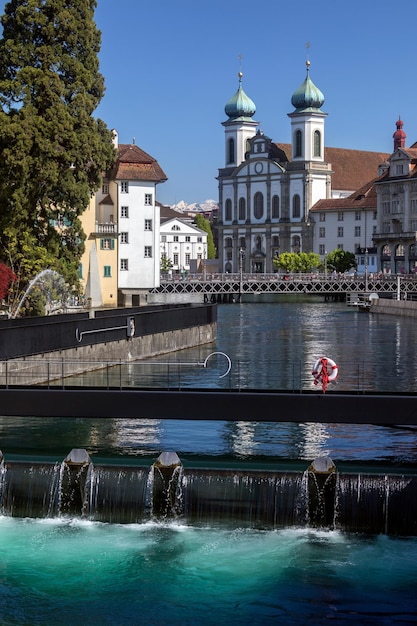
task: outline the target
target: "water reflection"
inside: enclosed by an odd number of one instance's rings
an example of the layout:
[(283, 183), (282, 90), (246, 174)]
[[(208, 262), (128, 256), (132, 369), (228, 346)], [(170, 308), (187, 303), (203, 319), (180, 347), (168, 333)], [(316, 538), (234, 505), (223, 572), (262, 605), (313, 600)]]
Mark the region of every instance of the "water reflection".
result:
[[(121, 384), (132, 386), (162, 386), (166, 384), (168, 366), (168, 381), (180, 381), (181, 387), (226, 388), (230, 386), (244, 388), (286, 389), (313, 388), (312, 365), (318, 356), (325, 354), (337, 362), (340, 372), (337, 386), (338, 390), (414, 391), (417, 374), (417, 326), (412, 319), (383, 315), (370, 315), (354, 311), (342, 304), (304, 303), (267, 303), (223, 305), (218, 306), (218, 330), (216, 343), (152, 359), (153, 365), (136, 362), (126, 365), (126, 369), (92, 373), (82, 380), (93, 386), (100, 380), (122, 379)], [(134, 457), (158, 455), (161, 450), (174, 450), (180, 455), (225, 455), (241, 459), (264, 457), (310, 460), (319, 455), (330, 455), (336, 460), (375, 460), (398, 463), (408, 462), (417, 463), (417, 431), (370, 426), (309, 424), (307, 413), (304, 424), (263, 423), (261, 403), (251, 422), (226, 423), (222, 414), (216, 416), (218, 421), (206, 422), (174, 420), (150, 420), (137, 406), (137, 419), (60, 419), (0, 418), (0, 448), (7, 454), (50, 454), (52, 450), (59, 461), (74, 447), (86, 448), (90, 453), (103, 456)], [(208, 368), (185, 366), (185, 363), (202, 363), (213, 351), (222, 351), (229, 355), (233, 364), (231, 381), (219, 377), (224, 371), (224, 358), (210, 360)]]

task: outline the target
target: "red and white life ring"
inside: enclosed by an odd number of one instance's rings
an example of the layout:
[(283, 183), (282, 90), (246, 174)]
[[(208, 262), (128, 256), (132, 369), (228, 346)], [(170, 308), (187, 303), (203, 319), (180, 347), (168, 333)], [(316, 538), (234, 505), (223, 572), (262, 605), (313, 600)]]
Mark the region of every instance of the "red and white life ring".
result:
[(322, 372), (324, 365), (324, 361), (326, 361), (326, 367), (332, 369), (330, 374), (327, 368), (327, 374), (328, 374), (327, 378), (328, 382), (336, 381), (338, 374), (338, 367), (336, 363), (331, 359), (327, 357), (323, 356), (316, 360), (313, 367), (312, 374), (317, 382), (321, 378)]

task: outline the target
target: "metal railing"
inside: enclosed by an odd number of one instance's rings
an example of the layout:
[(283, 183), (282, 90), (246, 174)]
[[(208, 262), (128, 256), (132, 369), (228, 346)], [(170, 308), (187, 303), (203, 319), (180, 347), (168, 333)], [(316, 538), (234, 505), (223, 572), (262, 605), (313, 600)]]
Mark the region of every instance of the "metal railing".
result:
[[(320, 387), (315, 387), (311, 363), (295, 360), (290, 362), (278, 359), (273, 362), (253, 364), (242, 360), (234, 361), (224, 352), (213, 352), (200, 360), (192, 361), (171, 360), (165, 355), (161, 358), (136, 361), (111, 361), (26, 358), (0, 361), (0, 387), (38, 386), (56, 388), (145, 389), (226, 389), (235, 391), (251, 389), (299, 392), (315, 390), (320, 391)], [(377, 359), (361, 362), (353, 361), (339, 364), (339, 376), (336, 382), (329, 385), (328, 391), (359, 393), (413, 392), (417, 386), (409, 376), (405, 367), (387, 370), (383, 362)]]

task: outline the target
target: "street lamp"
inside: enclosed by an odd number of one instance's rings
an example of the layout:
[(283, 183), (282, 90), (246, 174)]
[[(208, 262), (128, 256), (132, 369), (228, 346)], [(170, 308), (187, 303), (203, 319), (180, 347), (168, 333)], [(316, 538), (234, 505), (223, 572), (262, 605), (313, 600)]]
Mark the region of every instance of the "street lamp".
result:
[(365, 291), (367, 294), (368, 290), (368, 248), (366, 248), (365, 251)]
[(327, 277), (327, 251), (325, 251), (324, 256), (325, 254), (324, 259), (324, 263), (325, 277)]

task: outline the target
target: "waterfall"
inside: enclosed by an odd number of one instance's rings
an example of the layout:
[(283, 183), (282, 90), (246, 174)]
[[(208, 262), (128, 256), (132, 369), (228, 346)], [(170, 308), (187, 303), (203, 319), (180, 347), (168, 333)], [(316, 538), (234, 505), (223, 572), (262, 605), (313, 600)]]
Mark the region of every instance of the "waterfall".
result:
[(88, 516), (90, 520), (114, 523), (137, 523), (143, 521), (147, 515), (147, 509), (146, 505), (147, 497), (148, 477), (150, 473), (149, 468), (135, 468), (93, 467), (91, 474), (88, 496)]
[(246, 472), (231, 470), (194, 470), (184, 472), (183, 493), (185, 518), (192, 523), (201, 522), (213, 523), (236, 522), (250, 527), (269, 528), (306, 525), (306, 494), (303, 488), (303, 474), (294, 472), (280, 473), (255, 472), (250, 474)]
[(1, 510), (4, 515), (15, 517), (27, 517), (38, 518), (53, 517), (58, 514), (59, 503), (60, 463), (47, 465), (43, 464), (21, 463), (12, 464), (5, 463), (2, 473), (1, 502)]
[(417, 476), (365, 474), (345, 474), (339, 476), (336, 489), (335, 516), (335, 527), (348, 531), (371, 533), (381, 533), (395, 535), (417, 535)]
[(139, 467), (104, 465), (94, 466), (86, 451), (74, 449), (61, 464), (6, 462), (0, 455), (0, 511), (2, 515), (14, 517), (76, 517), (111, 523), (138, 523), (152, 519), (161, 520), (180, 519), (189, 524), (229, 525), (263, 529), (298, 527), (333, 528), (351, 532), (417, 536), (417, 475), (363, 474), (345, 474), (335, 471), (335, 466), (329, 462), (315, 462), (305, 471), (250, 471), (227, 469), (185, 469), (175, 453), (163, 453), (151, 467)]

